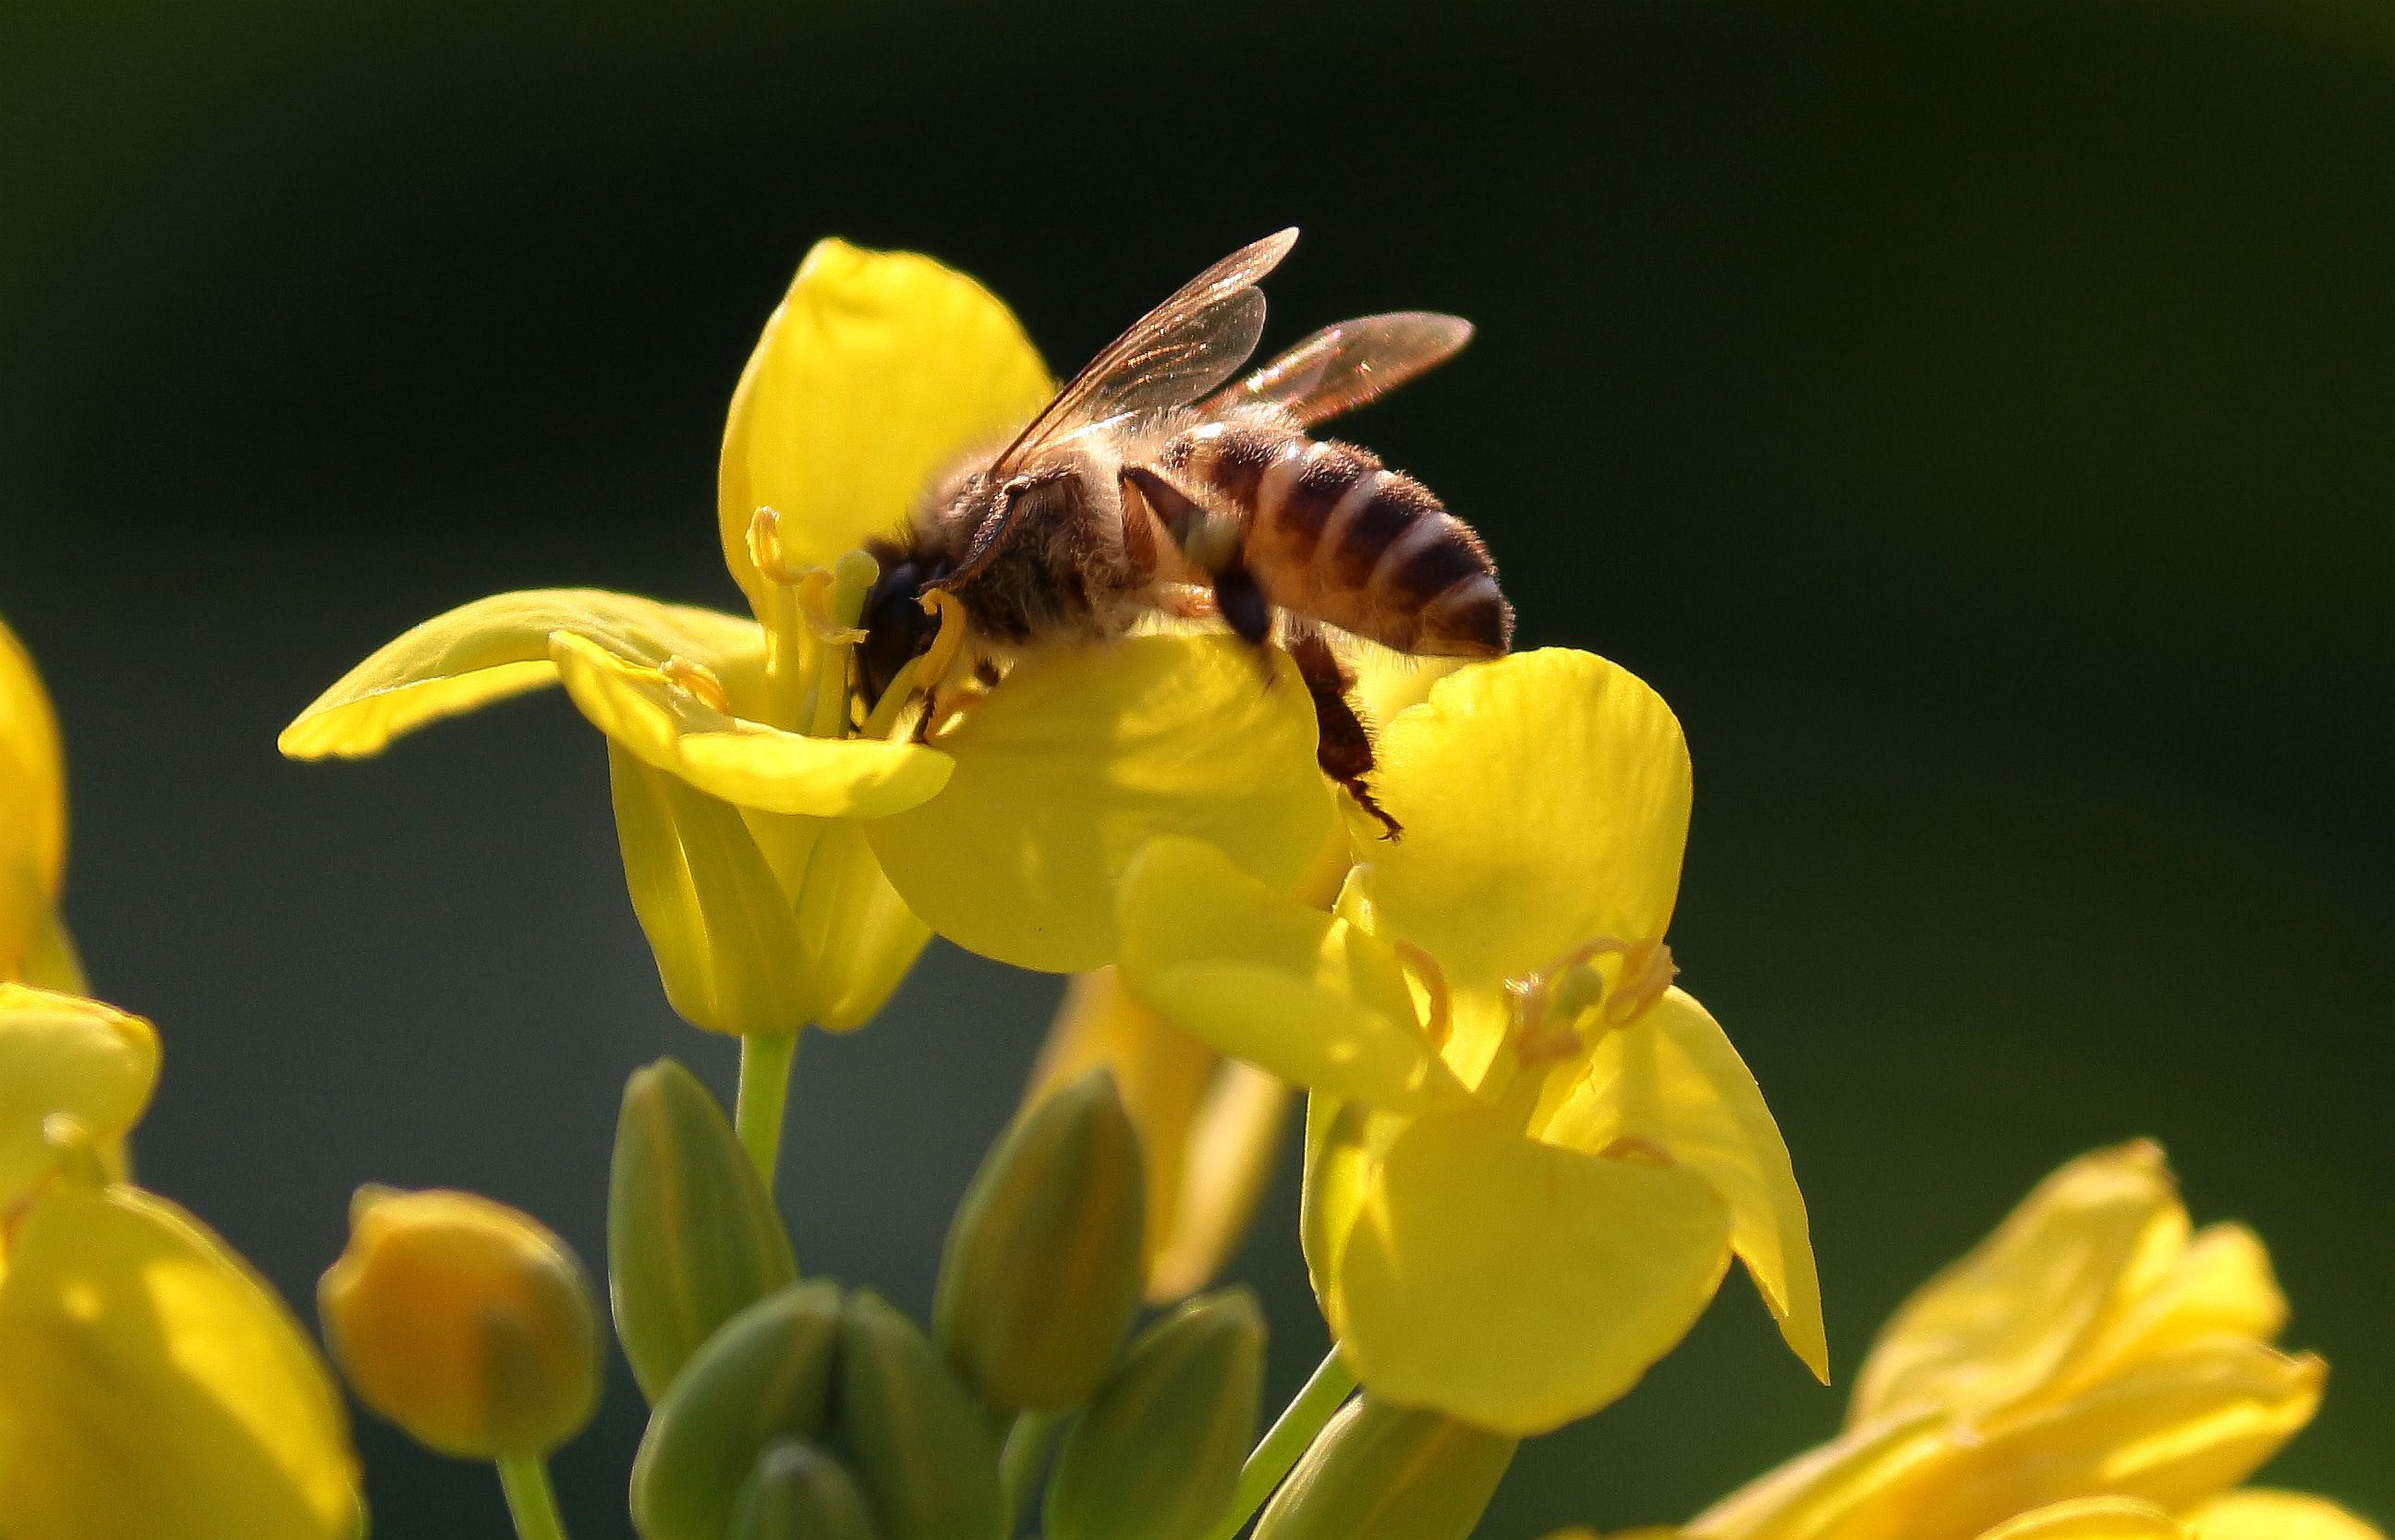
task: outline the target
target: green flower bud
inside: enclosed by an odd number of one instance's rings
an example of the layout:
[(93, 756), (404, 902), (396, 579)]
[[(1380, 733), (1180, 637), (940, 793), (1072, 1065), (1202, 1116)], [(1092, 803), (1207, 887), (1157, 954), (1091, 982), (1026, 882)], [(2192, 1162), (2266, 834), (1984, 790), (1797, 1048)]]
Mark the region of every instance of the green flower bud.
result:
[(1432, 1412), (1400, 1408), (1377, 1401), (1369, 1391), (1353, 1399), (1320, 1433), (1264, 1512), (1250, 1540), (1346, 1540), (1364, 1534), (1378, 1540), (1464, 1540), (1477, 1524), (1518, 1446), (1519, 1441)]
[(1137, 1138), (1108, 1073), (1099, 1069), (1025, 1112), (986, 1159), (958, 1211), (947, 1238), (934, 1310), (938, 1336), (951, 1360), (986, 1402), (1001, 1409), (1060, 1412), (1085, 1401), (1110, 1367), (1141, 1301), (1145, 1182)]
[(1003, 1516), (997, 1441), (988, 1419), (924, 1335), (905, 1316), (869, 1291), (856, 1290), (849, 1297), (841, 1324), (838, 1392), (840, 1431), (843, 1450), (868, 1494), (886, 1540), (977, 1540), (1000, 1533)]
[(734, 1313), (796, 1279), (796, 1266), (780, 1216), (713, 1095), (683, 1065), (663, 1059), (629, 1076), (616, 1132), (609, 1197), (609, 1267), (611, 1296), (618, 1336), (643, 1395), (654, 1404), (698, 1347)]
[(765, 1448), (736, 1496), (726, 1540), (877, 1540), (865, 1498), (852, 1475), (839, 1463), (811, 1445), (794, 1441), (779, 1441)]
[(530, 1216), (479, 1195), (449, 1191), (400, 1191), (369, 1186), (352, 1201), (351, 1243), (319, 1283), (320, 1312), (333, 1353), (361, 1400), (434, 1451), (463, 1458), (542, 1457), (580, 1431), (599, 1403), (602, 1356), (598, 1313), (589, 1279), (565, 1244)]
[(827, 1419), (840, 1323), (840, 1290), (828, 1281), (789, 1284), (734, 1315), (695, 1353), (656, 1404), (635, 1461), (631, 1484), (631, 1515), (643, 1540), (723, 1540), (742, 1484), (769, 1445), (782, 1440), (813, 1441)]
[(1242, 1287), (1193, 1299), (1144, 1332), (1067, 1434), (1048, 1493), (1043, 1520), (1049, 1540), (1192, 1540), (1206, 1533), (1227, 1508), (1258, 1422), (1265, 1328), (1253, 1296)]

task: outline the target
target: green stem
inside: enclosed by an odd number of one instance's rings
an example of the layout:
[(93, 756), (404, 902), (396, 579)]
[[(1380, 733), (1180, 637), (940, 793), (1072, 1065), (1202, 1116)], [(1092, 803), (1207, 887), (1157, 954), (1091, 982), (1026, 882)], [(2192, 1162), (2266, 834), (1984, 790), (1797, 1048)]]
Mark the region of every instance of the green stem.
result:
[(1232, 1540), (1277, 1489), (1356, 1386), (1356, 1379), (1342, 1361), (1335, 1344), (1243, 1465), (1229, 1508), (1205, 1540)]
[(1025, 1507), (1047, 1456), (1052, 1440), (1063, 1422), (1065, 1414), (1046, 1414), (1025, 1411), (1016, 1416), (1005, 1441), (1000, 1462), (1001, 1486), (1010, 1536), (1019, 1529)]
[(743, 1036), (734, 1116), (735, 1130), (769, 1193), (774, 1189), (787, 1100), (801, 1034), (796, 1031), (784, 1033), (761, 1033)]
[(566, 1531), (557, 1507), (555, 1494), (544, 1457), (502, 1456), (496, 1462), (502, 1488), (519, 1540), (567, 1540)]

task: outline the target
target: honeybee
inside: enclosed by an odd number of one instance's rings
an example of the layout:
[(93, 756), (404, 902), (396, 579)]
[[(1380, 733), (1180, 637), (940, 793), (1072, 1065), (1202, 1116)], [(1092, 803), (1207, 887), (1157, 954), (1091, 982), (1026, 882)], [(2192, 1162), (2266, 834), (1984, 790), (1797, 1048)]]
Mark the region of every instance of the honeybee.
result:
[(1289, 229), (1242, 248), (1198, 274), (1094, 357), (1008, 444), (970, 455), (935, 482), (899, 537), (869, 546), (882, 567), (865, 611), (860, 680), (868, 705), (930, 641), (933, 628), (920, 601), (927, 588), (946, 588), (961, 605), (989, 678), (996, 660), (1039, 641), (1098, 641), (1126, 635), (1146, 611), (1215, 617), (1256, 648), (1278, 638), (1295, 661), (1317, 707), (1322, 768), (1396, 836), (1399, 827), (1371, 798), (1371, 738), (1348, 697), (1353, 682), (1325, 627), (1417, 655), (1494, 657), (1509, 649), (1514, 620), (1483, 540), (1425, 488), (1358, 446), (1310, 437), (1314, 426), (1370, 401), (1452, 356), (1471, 336), (1470, 323), (1448, 314), (1405, 312), (1362, 317), (1322, 329), (1235, 385), (1224, 384), (1254, 353), (1266, 314), (1259, 282), (1284, 258), (1298, 236)]

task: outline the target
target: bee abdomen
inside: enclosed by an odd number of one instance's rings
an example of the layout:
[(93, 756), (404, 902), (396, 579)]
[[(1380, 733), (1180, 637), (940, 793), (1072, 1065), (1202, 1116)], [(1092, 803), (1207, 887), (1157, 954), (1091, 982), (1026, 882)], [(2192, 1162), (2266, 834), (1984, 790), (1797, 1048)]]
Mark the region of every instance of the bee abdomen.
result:
[(1493, 564), (1476, 533), (1449, 513), (1430, 490), (1359, 448), (1269, 427), (1206, 428), (1179, 440), (1166, 450), (1165, 467), (1210, 487), (1247, 515), (1246, 561), (1273, 602), (1409, 652), (1475, 656), (1502, 654), (1510, 644), (1512, 615), (1498, 587)]

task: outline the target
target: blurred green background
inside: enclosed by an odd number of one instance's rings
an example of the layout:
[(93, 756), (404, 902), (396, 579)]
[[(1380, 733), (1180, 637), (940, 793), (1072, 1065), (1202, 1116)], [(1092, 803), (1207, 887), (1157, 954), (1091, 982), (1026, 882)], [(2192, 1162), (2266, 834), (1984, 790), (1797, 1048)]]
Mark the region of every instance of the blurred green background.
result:
[[(1345, 314), (1406, 306), (1459, 310), (1483, 328), (1462, 361), (1353, 425), (1487, 533), (1534, 642), (1597, 649), (1655, 681), (1688, 725), (1700, 796), (1674, 950), (1764, 1080), (1806, 1180), (1842, 1371), (1899, 1296), (2069, 1153), (2140, 1133), (2169, 1144), (2200, 1218), (2243, 1217), (2269, 1237), (2298, 1313), (2291, 1336), (2335, 1365), (2325, 1414), (2270, 1473), (2395, 1520), (2395, 1164), (2388, 1157), (2389, 517), (2395, 494), (2395, 12), (2358, 4), (1607, 4), (982, 7), (16, 3), (0, 16), (0, 592), (61, 697), (77, 803), (71, 909), (101, 992), (162, 1021), (170, 1069), (141, 1145), (147, 1178), (211, 1218), (305, 1309), (357, 1181), (471, 1185), (539, 1212), (597, 1258), (615, 1098), (634, 1063), (674, 1052), (728, 1084), (731, 1051), (670, 1019), (621, 888), (597, 743), (553, 696), (437, 731), (358, 768), (281, 763), (274, 731), (365, 650), (440, 607), (504, 587), (587, 582), (730, 605), (710, 520), (714, 441), (739, 362), (801, 251), (819, 233), (932, 251), (986, 280), (1067, 367), (1206, 260), (1285, 222), (1307, 236), (1273, 287), (1278, 341)], [(1012, 1100), (1057, 985), (936, 949), (879, 1025), (806, 1053), (784, 1179), (804, 1263), (925, 1306), (946, 1213)], [(1784, 1354), (1741, 1281), (1683, 1349), (1610, 1414), (1527, 1450), (1483, 1533), (1674, 1519), (1831, 1428), (1841, 1405)], [(364, 1426), (380, 1535), (500, 1533), (489, 1471), (442, 1463)], [(606, 1413), (560, 1467), (576, 1534), (617, 1537), (638, 1401), (619, 1369)], [(1282, 1191), (1240, 1267), (1268, 1296), (1284, 1391), (1320, 1349)]]

